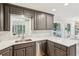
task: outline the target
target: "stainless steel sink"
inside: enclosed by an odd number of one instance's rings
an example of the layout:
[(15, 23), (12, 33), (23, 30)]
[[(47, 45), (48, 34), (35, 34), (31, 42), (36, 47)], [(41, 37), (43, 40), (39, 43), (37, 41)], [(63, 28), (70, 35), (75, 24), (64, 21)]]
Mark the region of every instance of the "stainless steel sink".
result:
[(19, 40), (15, 41), (15, 43), (24, 42), (28, 42), (33, 40), (31, 39), (22, 39), (24, 40)]

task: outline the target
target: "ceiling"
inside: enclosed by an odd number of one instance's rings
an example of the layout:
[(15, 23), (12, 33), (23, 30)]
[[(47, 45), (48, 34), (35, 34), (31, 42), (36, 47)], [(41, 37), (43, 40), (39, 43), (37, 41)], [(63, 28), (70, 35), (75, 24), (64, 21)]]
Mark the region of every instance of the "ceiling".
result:
[[(33, 9), (37, 10), (42, 11), (53, 14), (55, 15), (55, 19), (65, 19), (73, 17), (79, 17), (79, 3), (69, 3), (69, 5), (68, 6), (64, 6), (64, 3), (12, 3), (12, 4), (24, 7)], [(52, 11), (52, 9), (56, 9), (56, 11)]]

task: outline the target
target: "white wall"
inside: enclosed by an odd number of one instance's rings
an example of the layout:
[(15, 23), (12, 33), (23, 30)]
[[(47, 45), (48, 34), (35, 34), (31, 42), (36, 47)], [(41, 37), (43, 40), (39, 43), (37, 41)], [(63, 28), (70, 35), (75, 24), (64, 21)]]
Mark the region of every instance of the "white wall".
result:
[(67, 19), (70, 21), (66, 22), (71, 24), (71, 37), (75, 38), (75, 22), (79, 22), (79, 17), (74, 17)]
[(60, 23), (61, 25), (61, 27), (62, 37), (66, 38), (67, 34), (68, 35), (66, 31), (65, 32), (65, 28), (67, 24), (71, 24), (71, 37), (74, 38), (75, 38), (75, 22), (78, 21), (79, 23), (79, 17), (72, 17), (67, 19), (63, 19), (60, 17), (55, 16), (55, 18), (54, 22)]
[(64, 32), (65, 28), (66, 21), (64, 21), (61, 17), (55, 16), (54, 19), (55, 24), (56, 23), (60, 23), (61, 27), (61, 32), (63, 39), (65, 36), (65, 30)]

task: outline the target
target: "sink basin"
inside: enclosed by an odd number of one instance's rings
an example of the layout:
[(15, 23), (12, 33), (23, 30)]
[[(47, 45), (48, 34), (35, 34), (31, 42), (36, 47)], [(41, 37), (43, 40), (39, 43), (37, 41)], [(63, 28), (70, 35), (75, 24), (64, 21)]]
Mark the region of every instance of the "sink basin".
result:
[(23, 42), (28, 42), (33, 40), (31, 39), (26, 39), (22, 40), (18, 40), (14, 42), (16, 43)]

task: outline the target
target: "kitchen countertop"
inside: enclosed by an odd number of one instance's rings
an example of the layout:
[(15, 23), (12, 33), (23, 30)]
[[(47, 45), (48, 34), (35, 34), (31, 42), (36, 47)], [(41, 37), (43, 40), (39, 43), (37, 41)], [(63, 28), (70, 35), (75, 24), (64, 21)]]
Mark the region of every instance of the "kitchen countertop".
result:
[[(30, 35), (25, 35), (25, 38), (21, 40), (32, 39), (32, 41), (27, 41), (29, 42), (23, 41), (24, 42), (15, 43), (15, 41), (20, 40), (22, 39), (20, 38), (14, 38), (11, 34), (10, 36), (10, 32), (7, 36), (5, 35), (4, 37), (4, 34), (2, 38), (1, 33), (0, 34), (0, 40), (1, 38), (5, 40), (2, 41), (1, 39), (0, 44), (0, 50), (4, 49), (10, 46), (23, 43), (27, 43), (35, 41), (44, 40), (46, 39), (60, 44), (65, 46), (69, 47), (73, 45), (78, 43), (78, 41), (76, 40), (68, 39), (56, 37), (52, 36), (54, 35), (50, 35), (50, 34), (45, 32), (45, 33), (36, 32), (38, 33), (35, 33), (35, 32)], [(7, 31), (6, 33), (8, 33)]]

